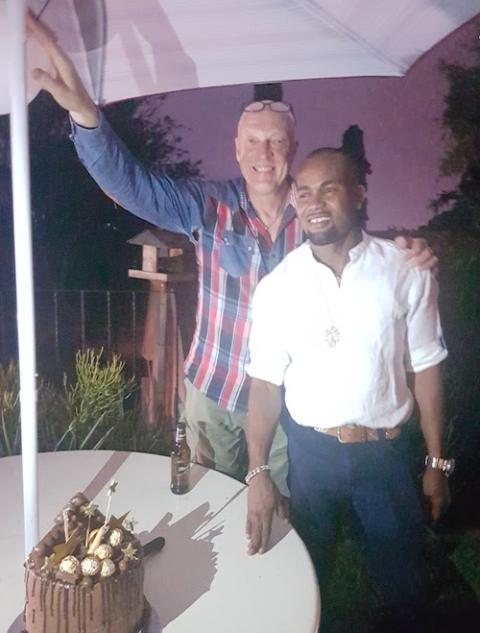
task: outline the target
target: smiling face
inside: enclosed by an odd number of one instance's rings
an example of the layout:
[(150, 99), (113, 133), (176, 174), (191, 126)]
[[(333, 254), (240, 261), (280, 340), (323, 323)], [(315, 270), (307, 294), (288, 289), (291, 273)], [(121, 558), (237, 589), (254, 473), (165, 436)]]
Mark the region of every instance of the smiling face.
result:
[(360, 224), (358, 210), (365, 196), (365, 188), (359, 184), (352, 166), (348, 159), (339, 152), (325, 151), (308, 158), (301, 166), (295, 180), (295, 205), (303, 230), (313, 245), (320, 246), (340, 242), (359, 229)]
[(296, 148), (296, 142), (294, 138), (293, 120), (290, 114), (275, 112), (267, 108), (260, 112), (243, 112), (239, 122), (237, 136), (235, 140), (236, 156), (250, 196), (275, 194), (279, 192), (286, 181)]

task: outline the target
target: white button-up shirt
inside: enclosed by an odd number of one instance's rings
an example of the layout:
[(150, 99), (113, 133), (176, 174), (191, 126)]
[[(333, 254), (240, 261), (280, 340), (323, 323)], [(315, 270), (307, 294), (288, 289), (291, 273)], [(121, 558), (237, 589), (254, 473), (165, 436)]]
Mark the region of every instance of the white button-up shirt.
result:
[[(364, 234), (362, 241), (349, 252), (349, 258), (339, 283), (331, 269), (315, 260), (308, 242), (302, 245), (287, 256), (256, 288), (252, 306), (253, 319), (250, 337), (250, 362), (247, 370), (249, 375), (285, 387), (286, 404), (294, 420), (301, 425), (325, 428), (349, 424), (391, 428), (409, 418), (413, 407), (413, 397), (406, 383), (407, 372), (418, 372), (441, 362), (447, 355), (442, 335), (437, 305), (437, 284), (429, 272), (407, 266), (404, 253), (393, 243)], [(333, 346), (328, 346), (326, 332), (333, 326), (338, 329), (339, 341)]]

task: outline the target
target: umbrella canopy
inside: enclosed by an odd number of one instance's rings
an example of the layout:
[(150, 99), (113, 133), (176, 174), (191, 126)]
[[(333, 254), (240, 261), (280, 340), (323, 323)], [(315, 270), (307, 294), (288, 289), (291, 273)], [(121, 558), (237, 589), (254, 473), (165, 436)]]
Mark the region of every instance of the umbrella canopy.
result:
[[(477, 14), (480, 6), (471, 0), (401, 0), (392, 4), (381, 0), (208, 0), (137, 0), (133, 3), (122, 0), (28, 0), (28, 4), (57, 35), (59, 43), (71, 56), (92, 97), (97, 102), (112, 102), (131, 97), (198, 87), (310, 78), (377, 75), (396, 76), (405, 74), (418, 58), (440, 40)], [(7, 112), (6, 90), (0, 89), (0, 112)], [(9, 40), (0, 37), (0, 57), (5, 58)], [(39, 65), (38, 51), (31, 51), (29, 67)]]

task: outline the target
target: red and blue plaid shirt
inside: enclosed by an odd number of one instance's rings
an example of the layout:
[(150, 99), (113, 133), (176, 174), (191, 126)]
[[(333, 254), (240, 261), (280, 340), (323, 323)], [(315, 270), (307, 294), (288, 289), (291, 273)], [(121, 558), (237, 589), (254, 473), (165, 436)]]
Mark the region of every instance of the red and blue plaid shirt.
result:
[(139, 163), (113, 132), (106, 120), (102, 117), (99, 127), (91, 130), (72, 125), (72, 136), (80, 159), (103, 190), (129, 211), (163, 229), (185, 234), (195, 244), (198, 268), (199, 286), (195, 333), (185, 364), (186, 374), (195, 387), (224, 409), (246, 411), (248, 394), (248, 379), (245, 369), (248, 358), (248, 340), (251, 318), (251, 298), (259, 280), (279, 263), (285, 255), (302, 242), (302, 231), (290, 200), (285, 211), (282, 225), (274, 244), (248, 201), (242, 179), (218, 182), (193, 179), (178, 181), (152, 173)]

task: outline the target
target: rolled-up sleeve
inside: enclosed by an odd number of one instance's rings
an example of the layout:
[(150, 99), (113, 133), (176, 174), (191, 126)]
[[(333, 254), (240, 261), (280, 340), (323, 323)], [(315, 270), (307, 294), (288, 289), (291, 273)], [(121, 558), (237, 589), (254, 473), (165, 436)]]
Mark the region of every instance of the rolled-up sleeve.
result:
[(438, 285), (430, 272), (414, 270), (412, 274), (414, 278), (410, 286), (408, 294), (408, 302), (409, 308), (407, 316), (407, 348), (406, 367), (407, 371), (416, 373), (438, 364), (446, 358), (448, 354), (443, 336), (438, 309)]
[(249, 343), (249, 362), (247, 366), (247, 372), (250, 377), (261, 379), (276, 385), (282, 385), (285, 371), (290, 363), (290, 358), (286, 348), (285, 324), (284, 320), (285, 314), (284, 306), (282, 306), (282, 294), (277, 287), (277, 280), (273, 275), (269, 275), (260, 282), (255, 291), (252, 302), (252, 322)]

